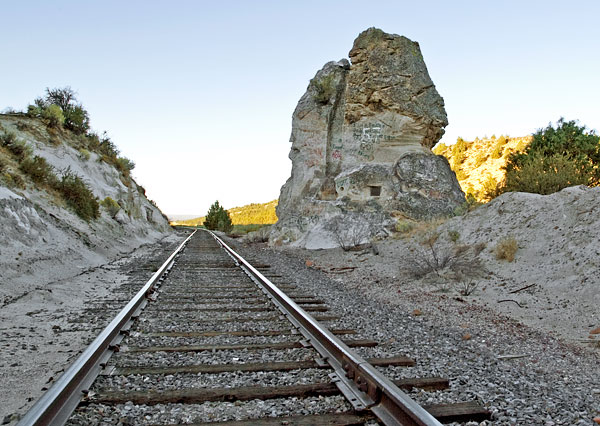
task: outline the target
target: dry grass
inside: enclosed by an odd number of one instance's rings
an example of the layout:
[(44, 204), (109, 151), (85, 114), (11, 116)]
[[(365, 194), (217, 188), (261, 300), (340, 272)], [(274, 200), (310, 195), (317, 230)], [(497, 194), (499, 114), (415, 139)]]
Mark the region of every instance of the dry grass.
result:
[(404, 238), (408, 239), (415, 238), (420, 240), (424, 238), (448, 220), (447, 218), (441, 218), (419, 221), (411, 219), (399, 218), (395, 226), (395, 231), (401, 235)]
[(506, 237), (499, 241), (495, 249), (495, 254), (497, 259), (500, 260), (504, 259), (510, 262), (514, 261), (516, 253), (518, 249), (518, 244), (517, 240), (513, 237)]

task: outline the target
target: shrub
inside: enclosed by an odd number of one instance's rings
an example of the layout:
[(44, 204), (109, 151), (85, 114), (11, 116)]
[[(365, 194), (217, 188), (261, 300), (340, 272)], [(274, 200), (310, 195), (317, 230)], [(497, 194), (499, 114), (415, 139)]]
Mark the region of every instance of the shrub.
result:
[(134, 169), (135, 167), (135, 163), (127, 158), (123, 157), (118, 157), (115, 162), (115, 166), (124, 176), (128, 176), (130, 175), (130, 171)]
[(359, 216), (355, 218), (352, 216), (348, 215), (344, 218), (338, 215), (331, 223), (329, 229), (335, 240), (344, 251), (349, 251), (360, 247), (364, 244), (368, 242), (369, 238), (373, 235), (373, 227), (365, 220)]
[(327, 104), (330, 98), (334, 95), (335, 91), (334, 82), (334, 74), (330, 74), (325, 76), (318, 80), (316, 78), (311, 81), (315, 90), (314, 98), (317, 103), (323, 104)]
[(46, 88), (46, 94), (44, 98), (36, 98), (33, 104), (28, 106), (27, 111), (27, 115), (33, 117), (40, 117), (46, 119), (49, 127), (56, 127), (62, 125), (76, 134), (84, 134), (88, 132), (90, 128), (89, 123), (89, 117), (88, 113), (81, 104), (77, 102), (75, 91), (68, 86), (63, 88), (58, 88), (52, 89)]
[(52, 186), (56, 186), (58, 180), (51, 165), (47, 162), (45, 158), (38, 156), (30, 157), (27, 157), (20, 163), (19, 168), (37, 184), (47, 184)]
[(468, 179), (469, 176), (467, 172), (460, 168), (457, 168), (455, 172), (456, 177), (458, 181), (462, 181)]
[(6, 170), (7, 166), (3, 159), (1, 157), (0, 160), (0, 173), (2, 173)]
[(62, 126), (64, 122), (65, 118), (63, 112), (58, 105), (52, 104), (45, 108), (41, 113), (41, 117), (47, 121), (47, 125), (52, 128), (56, 128)]
[(455, 216), (459, 216), (467, 213), (473, 210), (483, 204), (477, 200), (473, 193), (466, 193), (466, 201), (461, 205), (455, 208), (453, 212)]
[(505, 146), (507, 142), (506, 138), (502, 135), (497, 141), (495, 145), (491, 155), (493, 159), (497, 159), (501, 158), (504, 152)]
[(218, 230), (224, 232), (230, 232), (233, 226), (228, 212), (220, 205), (218, 201), (216, 201), (211, 206), (205, 218), (204, 225), (207, 229), (212, 230)]
[(17, 141), (16, 133), (12, 132), (4, 132), (0, 137), (0, 142), (3, 146), (7, 146), (7, 147)]
[(97, 199), (83, 180), (69, 169), (63, 172), (61, 180), (57, 183), (57, 188), (66, 202), (75, 212), (80, 217), (85, 220), (95, 219), (99, 217), (99, 204)]
[(441, 155), (443, 156), (450, 147), (440, 142), (433, 148), (432, 152), (437, 155)]
[(23, 189), (26, 187), (25, 182), (22, 177), (18, 174), (7, 172), (5, 173), (4, 174), (5, 180), (8, 186), (16, 187), (19, 188)]
[(104, 131), (103, 136), (99, 137), (98, 149), (100, 154), (108, 158), (109, 163), (113, 161), (118, 157), (119, 151), (108, 135)]
[(84, 134), (90, 129), (89, 120), (89, 116), (87, 112), (81, 104), (72, 105), (70, 104), (63, 110), (64, 116), (64, 127), (72, 131), (76, 134)]
[(458, 231), (454, 230), (448, 230), (448, 236), (451, 242), (456, 243), (460, 238), (460, 234)]
[(466, 153), (468, 149), (468, 142), (462, 138), (458, 136), (457, 141), (453, 146), (451, 151), (452, 163), (452, 168), (455, 170), (459, 168), (466, 158)]
[(397, 233), (398, 232), (402, 234), (406, 234), (413, 230), (415, 226), (414, 222), (409, 220), (398, 220), (395, 225), (395, 229)]
[(477, 155), (474, 162), (473, 168), (476, 168), (480, 166), (487, 160), (488, 156), (488, 154), (484, 151), (480, 151)]
[(497, 181), (490, 175), (483, 183), (481, 192), (483, 201), (489, 201), (497, 197), (500, 193)]
[(121, 207), (120, 206), (115, 200), (110, 197), (107, 196), (104, 200), (102, 200), (100, 204), (105, 208), (111, 217), (115, 217)]
[(485, 246), (480, 244), (474, 245), (468, 245), (448, 244), (441, 240), (439, 232), (433, 231), (424, 235), (417, 246), (413, 247), (401, 261), (401, 268), (417, 279), (429, 276), (439, 281), (444, 289), (454, 284), (466, 281), (470, 281), (482, 274), (484, 269), (478, 256)]
[(596, 185), (600, 184), (600, 138), (592, 131), (588, 131), (585, 126), (579, 126), (576, 121), (565, 121), (561, 117), (554, 128), (551, 123), (544, 129), (538, 130), (533, 136), (532, 142), (524, 148), (524, 152), (517, 152), (510, 155), (506, 167), (506, 182), (502, 189), (504, 191), (520, 191), (547, 194), (558, 191), (566, 187), (579, 184)]
[(91, 156), (90, 152), (86, 149), (84, 148), (80, 148), (79, 151), (79, 157), (83, 160), (87, 161), (89, 160)]
[(503, 259), (509, 261), (507, 262), (512, 262), (518, 249), (518, 244), (517, 240), (513, 237), (507, 237), (500, 240), (495, 249), (495, 254), (497, 259), (499, 260)]
[(562, 154), (555, 154), (548, 157), (537, 153), (528, 155), (524, 158), (520, 159), (518, 165), (514, 164), (506, 170), (505, 185), (501, 189), (503, 192), (510, 191), (528, 192), (546, 195), (559, 191), (568, 186), (589, 184), (591, 179), (588, 173), (583, 170), (584, 166), (574, 160), (569, 156)]
[(19, 162), (33, 153), (32, 147), (24, 141), (18, 139), (14, 133), (10, 132), (5, 132), (0, 138), (0, 143), (10, 151), (16, 158)]

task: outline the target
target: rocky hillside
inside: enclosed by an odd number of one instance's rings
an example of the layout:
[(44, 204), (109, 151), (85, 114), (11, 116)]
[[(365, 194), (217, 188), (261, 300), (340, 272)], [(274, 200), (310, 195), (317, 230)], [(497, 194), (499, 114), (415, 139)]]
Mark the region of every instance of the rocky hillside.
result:
[(146, 198), (144, 190), (129, 175), (130, 164), (119, 163), (117, 157), (110, 158), (92, 149), (89, 138), (60, 128), (49, 128), (42, 120), (21, 115), (0, 115), (0, 305), (5, 305), (33, 291), (43, 289), (47, 283), (72, 277), (89, 268), (104, 264), (122, 253), (128, 252), (143, 244), (153, 242), (171, 232), (167, 219), (157, 207)]
[(465, 194), (471, 194), (479, 201), (488, 201), (490, 197), (486, 194), (495, 189), (497, 184), (503, 181), (505, 173), (503, 169), (510, 154), (516, 152), (522, 152), (532, 140), (532, 136), (518, 137), (513, 138), (505, 136), (496, 137), (477, 139), (473, 141), (466, 141), (459, 137), (455, 145), (438, 144), (432, 151), (447, 158), (453, 171), (455, 172), (460, 185)]

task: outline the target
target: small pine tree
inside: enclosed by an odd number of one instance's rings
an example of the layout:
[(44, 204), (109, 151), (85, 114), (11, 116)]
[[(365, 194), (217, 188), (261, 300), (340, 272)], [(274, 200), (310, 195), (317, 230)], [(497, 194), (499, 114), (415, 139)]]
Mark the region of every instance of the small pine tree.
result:
[(220, 205), (218, 201), (215, 202), (210, 208), (205, 218), (204, 225), (207, 229), (212, 230), (218, 230), (224, 232), (230, 232), (233, 227), (229, 213)]

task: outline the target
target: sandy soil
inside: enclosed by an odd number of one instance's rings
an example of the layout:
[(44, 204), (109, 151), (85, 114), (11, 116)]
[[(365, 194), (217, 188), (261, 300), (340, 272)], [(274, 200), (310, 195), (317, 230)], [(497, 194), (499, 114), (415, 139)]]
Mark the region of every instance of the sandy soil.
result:
[[(0, 419), (14, 425), (18, 416), (24, 414), (61, 373), (101, 331), (111, 318), (125, 304), (118, 301), (124, 295), (115, 293), (121, 284), (134, 280), (142, 285), (153, 273), (152, 269), (161, 263), (184, 238), (182, 234), (172, 234), (156, 243), (142, 246), (124, 257), (112, 262), (86, 270), (78, 275), (45, 284), (42, 289), (32, 291), (15, 301), (0, 308), (0, 329), (2, 336), (0, 359), (0, 392), (3, 403), (0, 407)], [(85, 320), (91, 316), (85, 314), (87, 309), (94, 307), (96, 303), (108, 299), (105, 315), (92, 315), (91, 321)]]
[[(569, 343), (573, 343), (598, 351), (600, 347), (600, 310), (600, 188), (573, 187), (549, 196), (522, 193), (506, 194), (464, 216), (456, 217), (436, 227), (432, 226), (426, 231), (400, 234), (376, 243), (378, 255), (369, 249), (359, 252), (345, 252), (340, 249), (316, 250), (282, 249), (306, 260), (311, 267), (321, 269), (348, 286), (357, 286), (379, 300), (391, 301), (400, 293), (405, 297), (414, 297), (416, 308), (426, 312), (428, 302), (419, 295), (428, 294), (456, 298), (475, 304), (488, 307), (499, 313), (515, 319), (537, 330), (544, 331)], [(440, 235), (435, 247), (438, 256), (462, 245), (472, 248), (479, 244), (484, 248), (477, 257), (479, 263), (477, 276), (466, 279), (453, 279), (451, 274), (444, 270), (419, 278), (409, 271), (412, 265), (430, 255), (427, 248), (418, 242), (431, 231)], [(496, 248), (501, 239), (514, 237), (519, 245), (513, 262), (496, 258)], [(470, 295), (460, 294), (468, 282), (476, 287)], [(451, 241), (449, 231), (459, 236), (456, 242)]]

